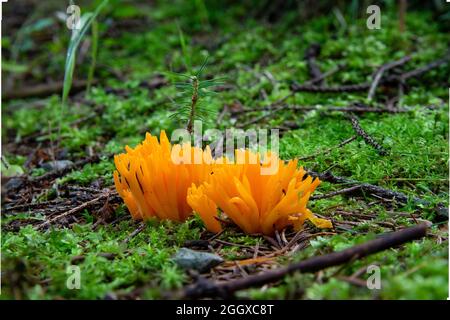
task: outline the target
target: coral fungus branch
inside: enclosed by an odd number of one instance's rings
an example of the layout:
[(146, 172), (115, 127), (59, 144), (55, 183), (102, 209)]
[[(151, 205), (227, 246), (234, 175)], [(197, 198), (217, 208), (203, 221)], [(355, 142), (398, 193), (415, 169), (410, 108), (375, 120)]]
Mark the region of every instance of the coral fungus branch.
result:
[(274, 153), (255, 153), (248, 150), (235, 150), (235, 161), (227, 158), (213, 159), (210, 148), (203, 149), (194, 147), (187, 143), (171, 145), (163, 130), (159, 141), (148, 133), (144, 142), (133, 149), (126, 146), (126, 153), (115, 156), (116, 171), (114, 173), (114, 181), (118, 192), (127, 206), (133, 218), (139, 220), (154, 217), (179, 221), (185, 221), (195, 210), (203, 221), (208, 230), (216, 233), (222, 230), (221, 220), (219, 216), (219, 211), (230, 219), (246, 233), (262, 233), (268, 235), (291, 225), (295, 230), (299, 230), (307, 219), (320, 228), (332, 228), (331, 222), (314, 216), (306, 206), (311, 194), (320, 183), (320, 179), (307, 176), (303, 167), (297, 168), (297, 160), (291, 160), (286, 163)]

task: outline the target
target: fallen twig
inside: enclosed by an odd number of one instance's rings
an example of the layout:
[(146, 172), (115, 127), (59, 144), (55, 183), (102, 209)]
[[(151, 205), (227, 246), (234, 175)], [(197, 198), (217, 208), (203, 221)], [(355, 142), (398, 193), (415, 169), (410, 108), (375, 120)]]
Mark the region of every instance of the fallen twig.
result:
[(78, 161), (70, 165), (58, 170), (53, 170), (40, 176), (33, 178), (29, 179), (30, 184), (37, 184), (45, 181), (49, 181), (61, 176), (75, 169), (82, 167), (87, 164), (90, 163), (94, 163), (99, 161), (100, 160), (100, 156), (99, 155), (95, 155)]
[(365, 91), (370, 88), (370, 83), (366, 83), (346, 85), (334, 86), (321, 86), (301, 84), (293, 83), (290, 87), (293, 92), (321, 92), (325, 93), (328, 92), (333, 93), (356, 92), (361, 91)]
[(388, 154), (387, 150), (382, 146), (364, 130), (361, 126), (358, 120), (353, 114), (349, 114), (349, 118), (356, 133), (363, 138), (366, 143), (370, 145), (377, 150), (378, 153), (383, 156)]
[(321, 151), (316, 152), (310, 155), (298, 158), (296, 159), (301, 160), (305, 160), (317, 157), (319, 155), (323, 155), (327, 154), (336, 149), (340, 148), (345, 145), (355, 140), (357, 136), (353, 136), (343, 141), (337, 145)]
[(423, 66), (418, 68), (402, 74), (399, 78), (402, 83), (409, 79), (420, 76), (425, 73), (443, 64), (447, 63), (450, 59), (450, 50), (449, 50), (446, 55), (445, 55), (441, 58), (431, 62)]
[(217, 116), (216, 124), (219, 125), (222, 121), (225, 115), (225, 114), (229, 112), (229, 109), (228, 105), (224, 105), (224, 106), (218, 117)]
[[(23, 88), (16, 90), (12, 90), (4, 93), (2, 97), (3, 101), (14, 99), (22, 99), (34, 97), (44, 97), (62, 92), (63, 86), (63, 82), (61, 81), (52, 83), (35, 85), (32, 87), (27, 88)], [(75, 80), (72, 85), (71, 90), (72, 95), (85, 89), (87, 84), (87, 80)]]
[[(290, 105), (284, 105), (281, 109), (297, 111), (312, 111), (316, 110), (321, 111), (325, 111), (334, 112), (332, 111), (341, 112), (366, 113), (403, 113), (410, 112), (412, 109), (404, 108), (381, 108), (368, 106), (361, 104), (354, 104), (346, 107), (330, 106), (312, 106)], [(273, 110), (273, 106), (269, 106), (269, 107), (246, 109), (241, 110), (237, 112), (232, 112), (235, 114), (254, 112), (263, 111), (268, 111)]]
[(375, 90), (377, 85), (381, 83), (403, 83), (412, 78), (420, 76), (429, 71), (443, 64), (447, 63), (450, 59), (450, 50), (446, 55), (439, 59), (431, 62), (426, 65), (402, 74), (399, 76), (392, 76), (382, 77), (383, 73), (387, 70), (405, 63), (411, 58), (408, 56), (385, 65), (383, 70), (377, 72), (376, 77), (372, 83), (364, 82), (365, 83), (347, 85), (333, 86), (320, 86), (308, 84), (304, 84), (292, 83), (290, 87), (292, 92), (324, 92), (337, 93), (352, 92), (365, 91), (369, 89), (369, 98), (375, 94), (370, 92)]
[(312, 79), (305, 82), (304, 81), (304, 85), (310, 85), (318, 83), (322, 83), (324, 79), (325, 79), (339, 71), (344, 67), (344, 64), (338, 64), (335, 68), (331, 69), (330, 70), (323, 73)]
[(426, 235), (427, 227), (424, 223), (400, 231), (384, 234), (378, 238), (342, 251), (315, 257), (295, 263), (289, 265), (285, 267), (242, 278), (237, 280), (219, 283), (203, 279), (188, 287), (183, 292), (181, 297), (185, 298), (218, 297), (227, 298), (233, 295), (237, 291), (274, 282), (282, 279), (287, 275), (297, 272), (314, 272), (368, 256), (368, 255), (392, 248), (410, 241), (424, 237)]
[(44, 222), (36, 227), (37, 229), (41, 229), (62, 218), (70, 215), (80, 211), (94, 204), (99, 201), (108, 197), (109, 197), (109, 193), (105, 193), (95, 198), (67, 211), (52, 218)]
[[(375, 197), (379, 197), (383, 199), (395, 200), (403, 204), (407, 204), (409, 200), (413, 201), (415, 205), (420, 206), (429, 206), (430, 202), (417, 197), (409, 197), (404, 193), (383, 188), (379, 186), (350, 179), (345, 177), (335, 176), (331, 172), (327, 171), (323, 173), (318, 173), (310, 170), (306, 170), (308, 174), (314, 177), (318, 177), (320, 180), (332, 183), (350, 185), (357, 185), (360, 187), (355, 189), (355, 191), (360, 190)], [(438, 204), (435, 208), (436, 213), (442, 218), (448, 218), (448, 209), (442, 204)]]
[[(354, 180), (345, 177), (335, 176), (329, 171), (322, 173), (318, 173), (313, 171), (307, 170), (308, 174), (314, 177), (318, 177), (320, 180), (332, 183), (351, 185), (358, 185), (362, 191), (364, 191), (370, 194), (374, 194), (383, 198), (390, 199), (395, 199), (400, 202), (406, 204), (408, 200), (408, 196), (403, 193), (383, 188), (379, 186)], [(423, 200), (416, 198), (415, 200), (423, 204)]]
[(373, 97), (375, 93), (377, 87), (381, 79), (386, 71), (404, 64), (410, 60), (412, 56), (406, 56), (400, 59), (383, 65), (378, 69), (374, 76), (373, 81), (370, 87), (367, 99), (370, 101)]
[(343, 194), (350, 193), (354, 192), (354, 191), (362, 189), (360, 185), (356, 185), (351, 187), (335, 191), (325, 194), (311, 196), (310, 200), (318, 200), (332, 197)]
[(18, 184), (12, 188), (11, 188), (6, 192), (10, 193), (14, 192), (20, 189), (25, 185), (31, 186), (35, 186), (43, 184), (43, 183), (51, 181), (57, 178), (65, 175), (71, 171), (80, 168), (89, 163), (94, 163), (99, 162), (101, 158), (98, 154), (78, 161), (61, 169), (53, 170), (42, 175), (37, 177), (21, 176), (23, 183)]
[(11, 212), (15, 212), (20, 211), (18, 212), (23, 212), (27, 211), (31, 209), (36, 209), (51, 205), (60, 204), (62, 201), (58, 199), (54, 200), (52, 200), (44, 202), (32, 203), (27, 203), (18, 205), (10, 206), (6, 206), (2, 209), (2, 213), (5, 214)]
[[(232, 112), (233, 114), (237, 114), (249, 112), (260, 111), (269, 111), (269, 113), (263, 115), (257, 118), (251, 120), (243, 124), (237, 124), (238, 127), (244, 127), (250, 124), (256, 123), (272, 114), (272, 113), (284, 108), (285, 108), (282, 104), (288, 99), (294, 96), (295, 92), (293, 92), (277, 100), (266, 107), (257, 109), (244, 109), (237, 111)], [(340, 70), (344, 66), (341, 64), (336, 67), (336, 68), (324, 73), (322, 73), (316, 77), (304, 83), (304, 85), (309, 86), (322, 81), (322, 80)], [(352, 111), (358, 112), (358, 110), (354, 110)], [(317, 108), (316, 106), (311, 108)], [(342, 111), (341, 109), (337, 111)]]
[(258, 122), (269, 116), (275, 112), (283, 109), (283, 105), (278, 105), (269, 110), (266, 111), (268, 112), (258, 117), (253, 118), (246, 122), (242, 123), (238, 123), (237, 122), (236, 127), (241, 128), (243, 128), (251, 124), (257, 123)]
[(308, 71), (311, 79), (315, 79), (320, 78), (322, 79), (315, 81), (319, 85), (323, 85), (323, 75), (320, 69), (317, 64), (316, 59), (319, 55), (321, 50), (321, 48), (320, 44), (315, 43), (317, 44), (313, 44), (306, 50), (305, 55), (305, 59), (308, 67)]
[(383, 108), (371, 107), (358, 104), (359, 105), (352, 105), (347, 107), (327, 106), (305, 106), (291, 105), (293, 106), (285, 105), (271, 105), (271, 106), (258, 109), (248, 109), (242, 110), (238, 112), (234, 112), (235, 114), (252, 112), (265, 111), (267, 112), (257, 117), (253, 118), (246, 122), (242, 123), (237, 123), (236, 127), (242, 128), (247, 126), (258, 122), (270, 116), (275, 112), (283, 110), (302, 111), (304, 112), (316, 110), (322, 112), (337, 112), (360, 113), (403, 113), (410, 112), (410, 110), (405, 108)]
[(126, 238), (122, 241), (122, 244), (126, 244), (137, 235), (145, 229), (147, 225), (143, 222), (141, 222), (137, 228)]

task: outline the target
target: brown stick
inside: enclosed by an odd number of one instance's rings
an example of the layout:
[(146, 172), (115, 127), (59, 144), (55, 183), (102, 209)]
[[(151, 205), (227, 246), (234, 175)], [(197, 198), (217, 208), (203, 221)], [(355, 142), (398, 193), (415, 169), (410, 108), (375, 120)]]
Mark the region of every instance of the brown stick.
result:
[(221, 112), (217, 118), (216, 123), (218, 125), (220, 125), (225, 115), (225, 114), (229, 112), (229, 108), (228, 105), (224, 105), (224, 106)]
[(351, 92), (364, 91), (370, 88), (370, 83), (366, 82), (366, 83), (348, 85), (334, 86), (325, 86), (305, 85), (295, 84), (295, 83), (291, 85), (291, 90), (294, 92), (325, 92), (338, 93)]
[(337, 145), (333, 147), (331, 147), (322, 151), (319, 151), (307, 156), (301, 157), (297, 159), (299, 160), (305, 160), (313, 158), (319, 155), (324, 155), (329, 153), (335, 149), (341, 148), (343, 146), (355, 140), (357, 136), (353, 136), (343, 141)]
[(270, 111), (269, 109), (267, 113), (261, 115), (261, 116), (253, 118), (246, 122), (242, 123), (238, 123), (237, 122), (236, 127), (241, 128), (243, 128), (251, 124), (257, 123), (258, 122), (266, 118), (275, 112), (283, 109), (284, 107), (283, 105), (279, 105), (274, 107)]
[(374, 76), (373, 81), (370, 87), (367, 99), (370, 101), (373, 97), (375, 93), (377, 87), (381, 79), (386, 71), (404, 64), (410, 60), (412, 56), (406, 56), (398, 60), (385, 64), (378, 69)]
[(318, 106), (296, 106), (298, 105), (290, 106), (279, 105), (277, 106), (272, 106), (272, 109), (267, 108), (267, 107), (259, 109), (248, 109), (237, 112), (235, 114), (241, 113), (263, 111), (268, 111), (258, 117), (253, 118), (246, 122), (236, 124), (236, 127), (242, 128), (247, 126), (251, 124), (257, 123), (262, 120), (268, 117), (274, 113), (281, 110), (306, 111), (320, 110), (322, 112), (334, 112), (332, 111), (355, 113), (405, 113), (411, 110), (404, 108), (380, 108), (358, 105), (350, 106), (346, 107), (326, 106), (322, 107)]
[(358, 120), (354, 115), (350, 113), (349, 118), (351, 122), (353, 128), (358, 135), (363, 138), (366, 143), (374, 148), (380, 155), (384, 156), (388, 154), (388, 151), (382, 146), (372, 137), (362, 128)]
[[(291, 93), (283, 97), (272, 103), (268, 106), (264, 108), (256, 109), (251, 109), (241, 110), (237, 112), (232, 112), (233, 114), (237, 114), (256, 111), (266, 110), (271, 112), (255, 119), (253, 119), (246, 123), (236, 125), (239, 127), (244, 127), (250, 124), (255, 123), (265, 118), (275, 111), (280, 110), (282, 104), (288, 99), (294, 96), (296, 92), (291, 92)], [(311, 86), (322, 81), (331, 75), (342, 69), (345, 66), (342, 64), (340, 64), (335, 68), (319, 75), (310, 80), (305, 82), (303, 85), (307, 86)], [(352, 111), (358, 112), (358, 110), (354, 110)], [(292, 85), (298, 85), (297, 83)], [(377, 112), (376, 110), (371, 112)]]
[(351, 187), (335, 191), (325, 194), (311, 196), (310, 200), (318, 200), (333, 197), (337, 195), (349, 193), (351, 193), (357, 190), (361, 190), (361, 186), (360, 185), (356, 185)]
[(304, 85), (310, 85), (320, 83), (323, 85), (323, 80), (324, 80), (330, 76), (341, 70), (344, 66), (344, 64), (339, 64), (334, 68), (329, 70), (312, 79), (305, 82), (304, 81)]
[(105, 193), (95, 198), (76, 207), (63, 213), (56, 216), (51, 219), (44, 222), (36, 227), (37, 229), (41, 229), (62, 218), (68, 216), (84, 209), (90, 206), (98, 201), (103, 199), (109, 197), (109, 193)]
[(142, 222), (141, 222), (137, 228), (125, 239), (122, 242), (122, 244), (126, 244), (132, 239), (146, 228), (146, 223)]
[[(290, 87), (292, 92), (328, 92), (333, 93), (356, 92), (363, 91), (367, 90), (371, 88), (372, 84), (368, 82), (363, 83), (346, 85), (334, 86), (320, 86), (314, 85), (293, 83)], [(398, 82), (403, 83), (411, 78), (420, 76), (425, 73), (443, 64), (447, 63), (450, 57), (449, 52), (443, 57), (426, 65), (405, 73), (399, 76), (389, 76), (379, 80), (380, 83), (396, 83)]]
[(426, 235), (427, 227), (424, 223), (404, 229), (400, 231), (384, 234), (376, 239), (367, 242), (342, 251), (315, 257), (289, 265), (285, 267), (250, 276), (232, 281), (218, 283), (206, 280), (200, 281), (186, 288), (183, 293), (183, 297), (188, 298), (215, 297), (229, 297), (236, 291), (274, 282), (282, 279), (287, 275), (297, 272), (314, 272), (353, 261), (384, 250), (395, 247), (404, 243), (424, 237)]
[[(428, 201), (417, 197), (409, 197), (404, 193), (391, 190), (383, 188), (379, 186), (354, 180), (345, 177), (335, 176), (329, 171), (322, 173), (318, 173), (310, 170), (306, 170), (308, 174), (314, 177), (318, 177), (320, 180), (332, 183), (340, 184), (353, 185), (358, 185), (361, 190), (373, 196), (378, 197), (385, 199), (393, 200), (397, 201), (402, 204), (407, 204), (409, 199), (413, 201), (416, 206), (420, 208), (423, 206), (429, 206), (432, 204)], [(437, 214), (440, 219), (448, 219), (448, 207), (441, 203), (438, 203), (434, 208), (434, 210)]]
[[(373, 194), (386, 199), (395, 199), (400, 202), (406, 204), (408, 201), (408, 196), (403, 193), (386, 189), (379, 186), (350, 179), (345, 177), (335, 176), (329, 171), (322, 173), (318, 173), (313, 171), (307, 170), (308, 174), (314, 177), (318, 177), (320, 180), (332, 183), (340, 184), (353, 185), (357, 185), (364, 191), (370, 194)], [(424, 200), (417, 198), (413, 198), (414, 201), (419, 203), (424, 204)]]
[(80, 160), (62, 169), (53, 170), (42, 175), (37, 177), (31, 178), (27, 176), (21, 176), (23, 179), (21, 184), (19, 184), (15, 187), (8, 190), (8, 193), (14, 192), (20, 189), (25, 185), (34, 186), (42, 184), (48, 181), (51, 181), (57, 178), (65, 175), (71, 171), (78, 168), (82, 167), (86, 164), (90, 163), (94, 163), (100, 161), (100, 155), (95, 155), (90, 157)]
[(85, 164), (98, 162), (100, 160), (100, 156), (96, 155), (89, 157), (78, 161), (62, 169), (57, 170), (53, 170), (49, 172), (35, 178), (30, 179), (29, 182), (34, 185), (42, 182), (52, 180), (65, 174), (75, 169), (79, 168), (85, 165)]
[[(412, 111), (408, 108), (381, 108), (363, 105), (364, 104), (354, 104), (347, 107), (329, 106), (313, 106), (291, 105), (287, 105), (280, 108), (284, 110), (305, 111), (311, 111), (315, 110), (331, 112), (337, 111), (340, 112), (367, 113), (404, 113)], [(269, 107), (246, 109), (240, 110), (232, 113), (239, 114), (252, 112), (265, 111), (269, 111), (274, 110), (271, 105)], [(277, 111), (278, 109), (274, 109)]]
[[(63, 81), (53, 83), (36, 85), (32, 87), (9, 91), (2, 94), (2, 99), (6, 101), (6, 100), (17, 99), (22, 99), (34, 97), (44, 97), (62, 92), (63, 86)], [(73, 82), (71, 89), (71, 95), (85, 89), (88, 81), (82, 80), (77, 80)]]
[(433, 69), (438, 67), (443, 64), (448, 63), (450, 59), (450, 49), (443, 57), (437, 60), (431, 62), (423, 66), (418, 68), (402, 74), (400, 77), (400, 82), (403, 83), (408, 79), (418, 77), (427, 72)]
[(305, 57), (305, 58), (308, 68), (309, 75), (311, 79), (313, 79), (322, 78), (322, 79), (315, 82), (319, 85), (323, 85), (323, 79), (323, 75), (318, 65), (317, 64), (316, 59), (319, 55), (321, 50), (321, 48), (320, 44), (315, 43), (317, 44), (313, 44), (306, 50)]

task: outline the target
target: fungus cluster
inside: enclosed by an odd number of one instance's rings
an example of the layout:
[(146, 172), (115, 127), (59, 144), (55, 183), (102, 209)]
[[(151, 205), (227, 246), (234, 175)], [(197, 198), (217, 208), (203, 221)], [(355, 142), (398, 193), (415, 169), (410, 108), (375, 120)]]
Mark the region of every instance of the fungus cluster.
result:
[[(269, 235), (290, 225), (299, 230), (307, 219), (320, 228), (332, 228), (331, 221), (315, 217), (306, 206), (311, 194), (319, 184), (320, 180), (307, 175), (303, 167), (297, 168), (297, 160), (291, 160), (286, 163), (274, 154), (267, 153), (261, 154), (246, 150), (236, 150), (235, 159), (245, 159), (245, 161), (231, 161), (226, 158), (213, 159), (210, 148), (203, 149), (186, 144), (171, 144), (163, 130), (159, 139), (147, 133), (145, 140), (135, 148), (126, 147), (126, 153), (115, 156), (114, 161), (117, 169), (114, 173), (114, 180), (117, 191), (125, 203), (134, 219), (145, 220), (154, 217), (179, 221), (184, 221), (196, 211), (209, 231), (220, 232), (222, 228), (220, 214), (224, 214), (246, 233), (261, 233)], [(278, 162), (278, 169), (270, 174), (263, 174), (261, 167), (273, 165), (273, 161)], [(174, 161), (172, 154), (181, 155), (186, 161)], [(257, 161), (248, 161), (253, 157)]]

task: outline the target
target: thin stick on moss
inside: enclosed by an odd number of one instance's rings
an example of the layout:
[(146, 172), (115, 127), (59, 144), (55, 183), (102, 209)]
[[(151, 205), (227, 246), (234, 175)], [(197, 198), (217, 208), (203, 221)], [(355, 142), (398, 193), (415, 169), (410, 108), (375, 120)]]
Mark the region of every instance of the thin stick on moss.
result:
[[(405, 194), (401, 192), (391, 190), (380, 187), (380, 186), (358, 181), (344, 177), (334, 175), (329, 171), (318, 173), (307, 169), (307, 173), (313, 177), (318, 177), (322, 181), (324, 181), (336, 184), (355, 185), (360, 186), (353, 191), (356, 192), (360, 190), (366, 193), (375, 197), (380, 197), (384, 199), (393, 200), (401, 204), (407, 204), (410, 199), (416, 207), (421, 208), (424, 206), (430, 206), (433, 204), (428, 201), (414, 196), (409, 197)], [(448, 207), (441, 203), (434, 206), (434, 210), (437, 214), (440, 219), (448, 219)]]
[(388, 151), (372, 137), (362, 128), (356, 116), (351, 113), (348, 116), (348, 117), (356, 134), (363, 138), (363, 139), (367, 144), (371, 146), (377, 151), (379, 155), (384, 156), (388, 154)]
[(310, 155), (298, 158), (298, 160), (306, 160), (314, 158), (320, 155), (324, 155), (328, 154), (333, 151), (333, 150), (338, 149), (350, 143), (356, 139), (357, 137), (355, 136), (353, 136), (341, 142), (337, 145), (326, 149), (324, 150), (320, 150)]
[(50, 219), (40, 224), (35, 228), (38, 229), (42, 229), (48, 226), (49, 226), (56, 221), (68, 216), (69, 216), (82, 210), (96, 203), (101, 200), (109, 197), (109, 193), (105, 193), (89, 201), (85, 202), (78, 206), (69, 210)]
[(381, 66), (376, 72), (373, 78), (372, 84), (371, 84), (367, 98), (369, 101), (373, 99), (377, 87), (384, 74), (389, 70), (402, 65), (411, 60), (411, 56), (406, 56), (398, 60), (387, 63)]
[(219, 297), (229, 298), (237, 291), (270, 283), (283, 279), (287, 275), (297, 272), (308, 273), (316, 272), (331, 267), (341, 265), (350, 261), (363, 258), (367, 256), (405, 243), (414, 240), (419, 239), (425, 236), (427, 231), (427, 225), (424, 223), (398, 231), (384, 234), (378, 238), (359, 245), (354, 246), (348, 249), (333, 253), (315, 257), (295, 263), (289, 265), (285, 267), (269, 271), (232, 281), (218, 283), (206, 280), (202, 280), (185, 289), (183, 293), (183, 298)]

